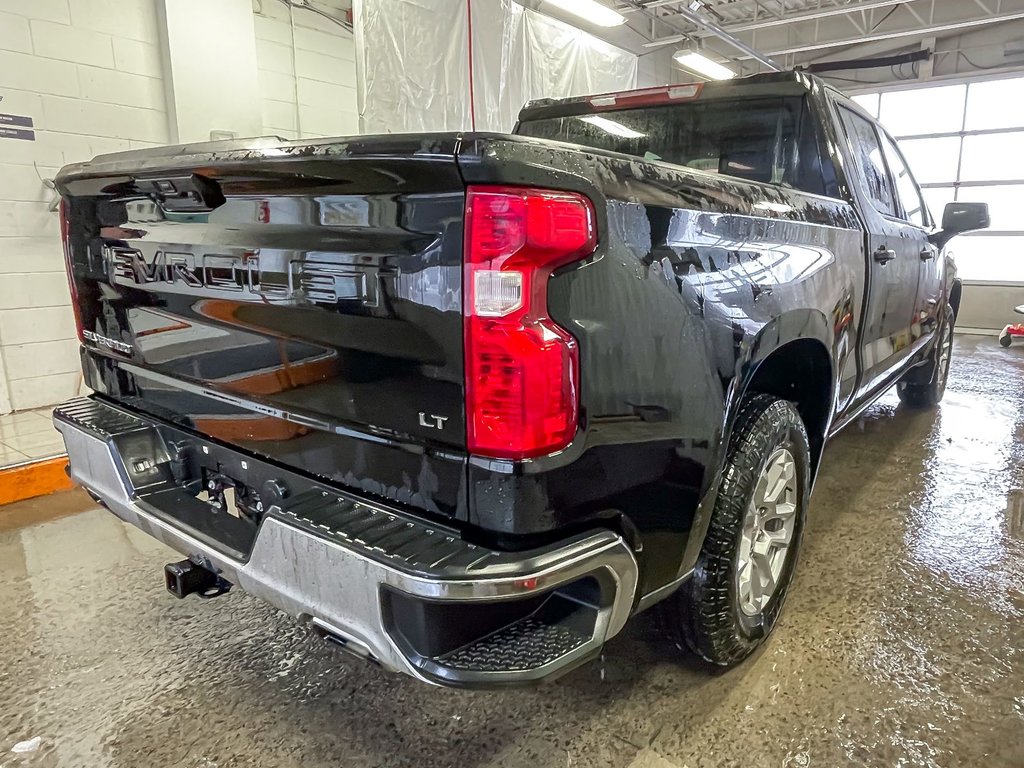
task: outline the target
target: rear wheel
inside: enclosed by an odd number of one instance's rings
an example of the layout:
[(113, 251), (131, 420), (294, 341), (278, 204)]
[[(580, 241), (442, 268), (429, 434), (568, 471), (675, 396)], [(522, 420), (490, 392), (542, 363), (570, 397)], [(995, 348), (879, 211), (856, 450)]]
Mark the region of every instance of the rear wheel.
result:
[(685, 645), (711, 664), (731, 667), (752, 653), (770, 633), (779, 616), (795, 568), (809, 494), (810, 460), (808, 440), (801, 418), (792, 403), (767, 395), (754, 395), (742, 406), (730, 441), (725, 468), (702, 551), (690, 582), (678, 594), (661, 605), (666, 624), (679, 646)]
[(897, 383), (897, 393), (901, 401), (908, 406), (919, 408), (933, 407), (939, 403), (944, 395), (949, 372), (953, 342), (953, 330), (954, 320), (952, 308), (947, 305), (943, 323), (938, 341), (930, 354), (928, 362), (919, 368), (909, 372), (904, 378)]

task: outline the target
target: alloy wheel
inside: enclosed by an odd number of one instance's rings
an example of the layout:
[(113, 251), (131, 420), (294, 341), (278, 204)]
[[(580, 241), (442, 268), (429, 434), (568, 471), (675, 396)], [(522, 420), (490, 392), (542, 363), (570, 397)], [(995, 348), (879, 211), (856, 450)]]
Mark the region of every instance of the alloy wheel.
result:
[(740, 609), (746, 616), (757, 616), (763, 611), (774, 595), (784, 569), (797, 525), (798, 486), (797, 467), (793, 454), (786, 447), (780, 447), (771, 454), (760, 474), (744, 518), (738, 554), (736, 585)]

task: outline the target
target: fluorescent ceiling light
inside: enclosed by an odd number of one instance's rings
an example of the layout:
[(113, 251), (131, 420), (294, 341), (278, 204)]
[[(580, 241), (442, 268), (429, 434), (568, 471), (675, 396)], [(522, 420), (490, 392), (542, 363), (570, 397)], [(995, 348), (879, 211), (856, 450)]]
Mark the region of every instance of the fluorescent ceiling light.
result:
[(685, 68), (714, 80), (732, 79), (737, 75), (733, 71), (699, 53), (689, 50), (683, 50), (677, 52), (674, 56), (675, 61)]
[(625, 138), (641, 138), (647, 135), (631, 129), (621, 123), (601, 116), (593, 115), (579, 117), (580, 120), (595, 126), (603, 130), (609, 134)]
[(594, 0), (546, 0), (547, 4), (557, 7), (596, 25), (604, 27), (611, 27), (623, 24), (626, 20), (623, 15), (604, 5)]

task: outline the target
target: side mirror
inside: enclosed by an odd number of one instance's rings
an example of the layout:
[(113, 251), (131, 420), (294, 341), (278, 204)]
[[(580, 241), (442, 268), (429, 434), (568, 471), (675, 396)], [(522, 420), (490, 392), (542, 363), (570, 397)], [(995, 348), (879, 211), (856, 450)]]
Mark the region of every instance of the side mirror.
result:
[(967, 232), (988, 228), (990, 224), (989, 208), (987, 203), (953, 202), (946, 205), (943, 213), (941, 230), (932, 236), (933, 242), (940, 248), (957, 235)]
[(988, 203), (977, 203), (955, 202), (945, 206), (942, 222), (942, 230), (957, 234), (965, 232), (988, 228), (990, 224)]

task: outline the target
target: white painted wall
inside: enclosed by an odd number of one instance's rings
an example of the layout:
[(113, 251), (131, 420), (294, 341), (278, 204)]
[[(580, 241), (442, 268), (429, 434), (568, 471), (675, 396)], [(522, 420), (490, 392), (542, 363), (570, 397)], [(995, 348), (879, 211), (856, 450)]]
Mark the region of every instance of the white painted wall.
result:
[(46, 209), (53, 194), (41, 183), (65, 164), (89, 159), (97, 154), (167, 143), (168, 129), (154, 0), (0, 0), (0, 113), (32, 116), (35, 123), (36, 142), (0, 138), (0, 378), (0, 412), (53, 404), (77, 394), (80, 384), (79, 361), (56, 215)]
[(964, 285), (960, 309), (957, 321), (957, 327), (996, 331), (1001, 330), (1005, 325), (1013, 323), (1024, 323), (1024, 316), (1017, 314), (1013, 311), (1016, 306), (1024, 304), (1024, 285), (989, 283), (969, 283)]
[(240, 137), (256, 136), (262, 132), (258, 99), (259, 93), (251, 0), (160, 0), (158, 5), (167, 100), (171, 118), (171, 142), (177, 143), (209, 141), (213, 131), (225, 131)]
[[(296, 8), (293, 12), (294, 38), (287, 5), (279, 0), (258, 0), (254, 4), (254, 15), (260, 98), (262, 113), (262, 133), (291, 139), (316, 137), (353, 135), (359, 133), (354, 44), (352, 34), (339, 25), (312, 12)], [(325, 3), (316, 4), (337, 18), (344, 18), (344, 10)], [(296, 102), (296, 71), (298, 76)]]

